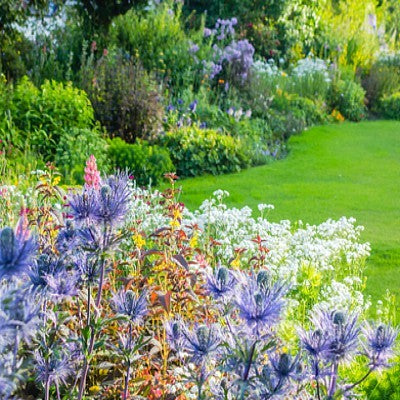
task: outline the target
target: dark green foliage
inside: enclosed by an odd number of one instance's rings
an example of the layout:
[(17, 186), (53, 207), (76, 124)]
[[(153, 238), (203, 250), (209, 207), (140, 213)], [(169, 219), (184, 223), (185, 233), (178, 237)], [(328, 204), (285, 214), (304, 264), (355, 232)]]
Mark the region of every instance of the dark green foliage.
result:
[(243, 140), (227, 135), (222, 134), (212, 129), (201, 129), (195, 125), (176, 129), (169, 132), (162, 138), (162, 143), (169, 149), (173, 163), (176, 167), (179, 176), (195, 176), (205, 174), (211, 174), (215, 175), (225, 173), (236, 172), (250, 165), (250, 155)]
[(146, 185), (151, 182), (154, 186), (158, 183), (165, 173), (174, 171), (174, 166), (171, 161), (168, 150), (155, 145), (151, 146), (147, 142), (142, 141), (132, 144), (127, 143), (119, 138), (115, 138), (109, 142), (108, 154), (113, 167), (122, 170), (126, 170), (133, 175), (137, 183), (141, 185)]
[(365, 118), (367, 111), (365, 105), (365, 90), (357, 82), (339, 80), (333, 83), (330, 95), (330, 104), (332, 108), (338, 110), (347, 119), (354, 121), (359, 121)]
[(379, 105), (379, 109), (382, 115), (387, 118), (393, 119), (400, 120), (400, 91), (389, 96), (384, 96), (381, 100)]
[(96, 117), (107, 130), (111, 136), (118, 136), (128, 142), (133, 143), (136, 138), (145, 139), (153, 139), (159, 134), (161, 127), (161, 121), (163, 114), (163, 108), (161, 102), (161, 96), (158, 92), (156, 85), (138, 62), (134, 62), (119, 55), (115, 56), (110, 55), (100, 58), (93, 71), (87, 71), (83, 85), (88, 93), (94, 108)]

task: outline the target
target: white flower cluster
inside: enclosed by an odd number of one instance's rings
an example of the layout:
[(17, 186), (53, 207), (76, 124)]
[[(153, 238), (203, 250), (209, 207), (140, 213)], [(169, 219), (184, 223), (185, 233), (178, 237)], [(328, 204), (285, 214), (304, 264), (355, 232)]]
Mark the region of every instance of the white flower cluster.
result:
[(276, 64), (273, 59), (269, 59), (268, 61), (264, 61), (258, 60), (253, 63), (252, 68), (255, 73), (261, 74), (265, 74), (269, 76), (281, 75), (281, 72)]
[[(295, 223), (285, 220), (278, 223), (271, 222), (262, 215), (263, 211), (273, 209), (273, 205), (259, 204), (260, 216), (255, 218), (250, 207), (229, 208), (223, 201), (230, 193), (219, 189), (211, 199), (205, 200), (199, 208), (192, 213), (186, 209), (183, 211), (182, 229), (194, 224), (198, 225), (202, 232), (198, 238), (200, 247), (206, 248), (211, 237), (220, 244), (214, 249), (215, 259), (214, 264), (229, 265), (237, 255), (237, 249), (243, 250), (240, 255), (240, 268), (251, 268), (251, 261), (257, 253), (259, 244), (254, 239), (258, 236), (263, 240), (262, 244), (268, 249), (264, 262), (264, 267), (277, 277), (289, 281), (293, 288), (302, 284), (300, 277), (305, 267), (313, 267), (321, 276), (323, 288), (318, 296), (322, 306), (349, 306), (364, 309), (369, 306), (362, 293), (362, 277), (365, 261), (370, 252), (370, 244), (360, 242), (360, 237), (363, 227), (355, 225), (355, 219), (343, 217), (336, 221), (330, 219), (319, 225), (304, 224), (300, 221)], [(170, 219), (162, 213), (162, 206), (157, 202), (160, 196), (158, 192), (149, 192), (137, 189), (133, 207), (134, 219), (142, 221), (140, 229), (148, 234), (160, 227), (168, 225)]]
[(324, 76), (326, 83), (331, 81), (327, 63), (326, 61), (321, 59), (312, 57), (313, 56), (309, 56), (305, 58), (298, 61), (296, 66), (292, 69), (292, 75), (299, 77), (303, 77), (312, 75), (316, 74), (320, 74)]

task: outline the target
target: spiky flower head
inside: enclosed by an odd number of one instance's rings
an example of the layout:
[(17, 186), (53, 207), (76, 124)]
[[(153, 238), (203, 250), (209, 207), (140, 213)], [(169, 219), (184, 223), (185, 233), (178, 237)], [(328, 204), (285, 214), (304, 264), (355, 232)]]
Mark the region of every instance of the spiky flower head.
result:
[(36, 377), (38, 381), (44, 384), (47, 382), (51, 385), (52, 384), (56, 384), (58, 385), (62, 383), (65, 384), (67, 379), (72, 373), (72, 369), (70, 361), (67, 355), (62, 351), (58, 349), (57, 351), (53, 351), (46, 357), (39, 351), (34, 352), (35, 363)]
[(302, 348), (307, 352), (307, 354), (313, 358), (320, 358), (329, 348), (329, 336), (327, 332), (324, 332), (320, 329), (311, 330), (307, 331), (303, 330), (299, 330), (299, 336)]
[(191, 330), (186, 327), (183, 327), (182, 332), (182, 336), (183, 340), (182, 344), (184, 351), (190, 355), (193, 362), (200, 363), (206, 360), (209, 356), (218, 352), (220, 347), (221, 341), (220, 330), (215, 324), (209, 327), (205, 325), (197, 325)]
[(264, 332), (270, 329), (279, 320), (283, 307), (285, 303), (284, 296), (287, 290), (286, 285), (280, 283), (272, 284), (268, 282), (266, 277), (263, 273), (262, 276), (249, 276), (240, 286), (236, 293), (235, 305), (237, 306), (241, 318), (246, 323), (247, 327), (252, 334), (259, 336)]
[(96, 212), (96, 217), (101, 223), (108, 224), (111, 226), (116, 226), (123, 222), (129, 209), (129, 205), (131, 193), (131, 189), (129, 177), (126, 173), (121, 173), (109, 176), (101, 187), (98, 193), (98, 202), (99, 206)]
[(100, 189), (101, 183), (100, 173), (97, 167), (96, 158), (92, 154), (87, 161), (86, 166), (84, 172), (85, 187), (93, 189), (98, 190)]
[(76, 273), (67, 271), (66, 270), (62, 270), (56, 274), (52, 275), (47, 275), (45, 279), (48, 285), (49, 293), (51, 297), (54, 302), (60, 302), (73, 296), (77, 295), (78, 291), (78, 277)]
[(179, 352), (182, 348), (183, 339), (182, 330), (182, 322), (178, 320), (170, 320), (165, 323), (166, 338), (172, 350)]
[(229, 297), (232, 293), (237, 283), (237, 281), (233, 274), (227, 268), (223, 267), (218, 267), (212, 275), (208, 275), (206, 279), (206, 288), (209, 294), (218, 300), (219, 299)]
[(0, 232), (0, 279), (7, 277), (11, 277), (26, 272), (33, 262), (34, 256), (36, 252), (36, 244), (33, 238), (27, 237), (25, 230), (18, 230), (17, 234), (15, 234), (13, 229), (9, 227), (4, 227)]
[(68, 200), (69, 212), (70, 214), (78, 225), (87, 225), (92, 224), (97, 222), (97, 216), (99, 212), (99, 208), (98, 195), (96, 191), (92, 189), (87, 189), (89, 190), (84, 190), (80, 193), (75, 193), (68, 196)]
[(121, 290), (116, 294), (114, 295), (113, 300), (114, 308), (117, 313), (126, 316), (132, 323), (137, 324), (141, 322), (148, 312), (147, 291), (142, 291), (139, 296), (130, 290)]
[(365, 330), (365, 335), (367, 340), (366, 347), (366, 354), (370, 360), (370, 365), (374, 368), (387, 367), (389, 359), (393, 356), (393, 349), (398, 333), (397, 329), (394, 328), (389, 325), (381, 324), (376, 327), (368, 326)]
[(316, 310), (312, 320), (315, 327), (326, 335), (327, 335), (327, 349), (323, 354), (324, 358), (328, 361), (340, 362), (349, 360), (357, 350), (359, 338), (360, 329), (358, 325), (358, 315), (355, 313), (347, 313), (340, 311), (336, 311)]

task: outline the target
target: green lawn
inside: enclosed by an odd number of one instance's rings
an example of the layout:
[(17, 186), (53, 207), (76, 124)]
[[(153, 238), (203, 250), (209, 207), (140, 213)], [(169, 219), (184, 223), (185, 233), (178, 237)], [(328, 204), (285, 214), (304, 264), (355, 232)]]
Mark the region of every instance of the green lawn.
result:
[(366, 226), (363, 238), (371, 243), (372, 251), (367, 270), (368, 277), (367, 292), (376, 299), (383, 295), (387, 288), (394, 292), (400, 300), (400, 122), (383, 121), (357, 123), (347, 123), (313, 128), (298, 136), (292, 137), (289, 143), (290, 153), (287, 158), (267, 165), (250, 169), (240, 173), (222, 176), (208, 176), (180, 181), (183, 189), (182, 200), (190, 209), (196, 207), (216, 189), (226, 189), (232, 194), (226, 203), (239, 207), (247, 205), (256, 210), (258, 202), (275, 204), (275, 209), (270, 215), (271, 220), (278, 221), (282, 219), (301, 220), (312, 223), (318, 223), (330, 218), (338, 218), (343, 215), (356, 217), (358, 223)]

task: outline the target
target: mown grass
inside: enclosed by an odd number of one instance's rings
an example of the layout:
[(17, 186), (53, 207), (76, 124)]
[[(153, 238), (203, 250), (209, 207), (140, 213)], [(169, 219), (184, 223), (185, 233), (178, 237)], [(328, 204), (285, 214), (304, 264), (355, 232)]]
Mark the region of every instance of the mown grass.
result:
[(257, 211), (257, 203), (269, 203), (275, 205), (275, 209), (269, 216), (271, 220), (278, 221), (282, 219), (300, 220), (311, 223), (319, 223), (329, 218), (338, 218), (343, 215), (356, 217), (358, 223), (365, 226), (363, 238), (371, 243), (372, 253), (367, 265), (367, 292), (375, 301), (383, 296), (388, 288), (400, 299), (400, 122), (390, 121), (374, 121), (359, 123), (346, 123), (312, 128), (298, 136), (292, 137), (289, 143), (290, 152), (287, 158), (267, 165), (224, 176), (207, 176), (179, 181), (183, 189), (182, 200), (191, 210), (196, 207), (216, 189), (226, 189), (231, 195), (227, 201), (230, 206), (240, 207), (246, 205)]

